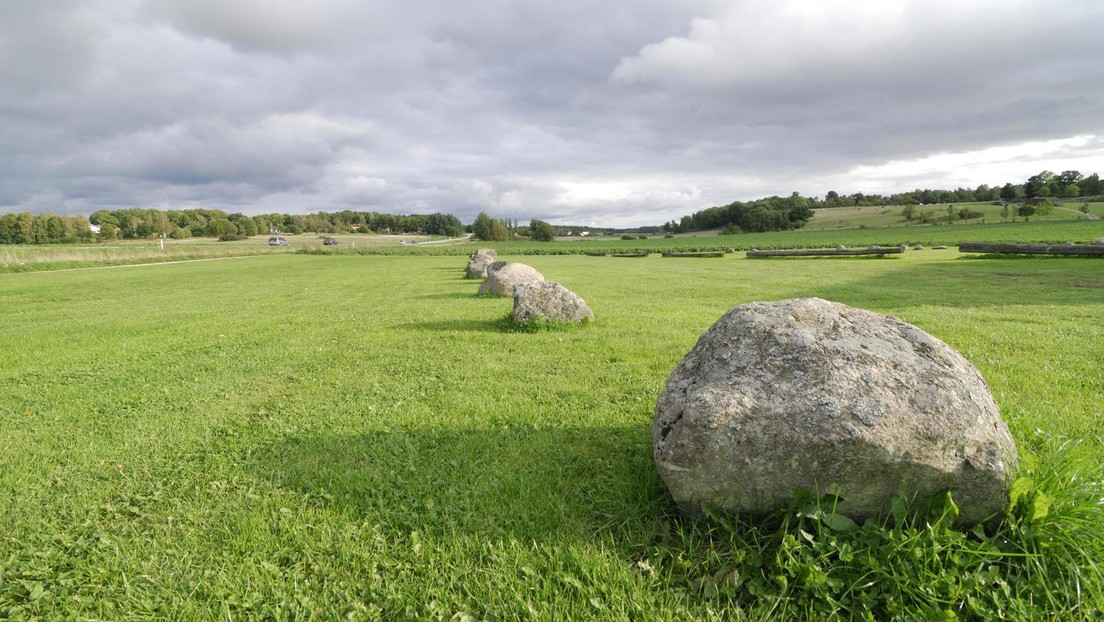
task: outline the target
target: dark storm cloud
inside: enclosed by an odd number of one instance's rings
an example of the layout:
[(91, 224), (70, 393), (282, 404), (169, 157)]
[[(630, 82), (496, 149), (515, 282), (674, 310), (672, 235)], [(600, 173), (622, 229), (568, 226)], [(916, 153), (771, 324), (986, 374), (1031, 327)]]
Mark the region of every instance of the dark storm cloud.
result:
[[(1098, 2), (885, 2), (777, 0), (646, 2), (635, 0), (479, 0), (462, 4), (299, 0), (93, 0), (85, 2), (7, 3), (0, 12), (0, 209), (88, 213), (103, 206), (207, 206), (247, 212), (370, 209), (399, 212), (450, 211), (468, 222), (482, 209), (502, 217), (602, 224), (656, 224), (706, 206), (790, 191), (863, 190), (866, 183), (892, 189), (1003, 181), (1072, 162), (1087, 171), (1104, 169), (1102, 103), (1104, 45), (1092, 26), (1104, 17)], [(952, 168), (939, 163), (946, 154), (979, 154), (960, 157)]]

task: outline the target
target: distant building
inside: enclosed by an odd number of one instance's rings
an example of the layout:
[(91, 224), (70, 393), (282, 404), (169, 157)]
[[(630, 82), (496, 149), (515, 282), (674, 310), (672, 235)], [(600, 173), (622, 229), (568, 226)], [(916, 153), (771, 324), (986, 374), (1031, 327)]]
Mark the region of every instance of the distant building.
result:
[(90, 230), (93, 234), (97, 234), (97, 235), (101, 233), (101, 225), (91, 224), (89, 226)]

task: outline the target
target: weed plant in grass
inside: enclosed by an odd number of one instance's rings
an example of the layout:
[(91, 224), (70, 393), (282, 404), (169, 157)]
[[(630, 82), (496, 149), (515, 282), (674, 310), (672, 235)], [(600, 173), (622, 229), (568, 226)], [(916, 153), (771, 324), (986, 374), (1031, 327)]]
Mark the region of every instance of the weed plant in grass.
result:
[[(1096, 619), (1104, 614), (1101, 395), (1104, 391), (1104, 275), (1099, 260), (1064, 258), (996, 259), (923, 251), (885, 259), (682, 260), (555, 256), (516, 257), (580, 294), (595, 311), (598, 321), (581, 329), (516, 332), (504, 327), (511, 300), (479, 298), (459, 256), (286, 255), (113, 270), (0, 275), (0, 523), (0, 619), (30, 619), (703, 620), (716, 619)], [(966, 533), (950, 527), (954, 497), (929, 500), (886, 520), (857, 525), (831, 513), (828, 501), (807, 498), (774, 517), (685, 519), (674, 509), (655, 473), (650, 446), (652, 410), (665, 378), (698, 338), (724, 311), (743, 302), (813, 295), (895, 315), (951, 343), (979, 367), (993, 390), (1025, 458), (1010, 518)]]

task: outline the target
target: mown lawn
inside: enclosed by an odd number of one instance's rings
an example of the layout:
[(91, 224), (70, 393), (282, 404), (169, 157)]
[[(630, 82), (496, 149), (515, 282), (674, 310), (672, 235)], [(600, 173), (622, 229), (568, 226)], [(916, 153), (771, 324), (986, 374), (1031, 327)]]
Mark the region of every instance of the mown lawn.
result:
[[(464, 257), (277, 255), (194, 263), (68, 272), (0, 274), (0, 619), (376, 619), (503, 620), (824, 619), (1025, 619), (1095, 619), (1104, 614), (1103, 428), (1104, 261), (1072, 258), (970, 258), (948, 251), (915, 251), (887, 259), (629, 259), (577, 256), (515, 256), (585, 297), (598, 321), (577, 331), (513, 332), (503, 323), (511, 301), (475, 297), (478, 282), (463, 279)], [(727, 516), (693, 521), (677, 515), (654, 471), (650, 445), (652, 409), (666, 376), (712, 322), (737, 303), (813, 295), (898, 316), (947, 341), (977, 365), (989, 382), (1026, 460), (1016, 511), (1003, 525), (963, 534), (931, 514), (840, 532), (807, 507), (757, 523)]]

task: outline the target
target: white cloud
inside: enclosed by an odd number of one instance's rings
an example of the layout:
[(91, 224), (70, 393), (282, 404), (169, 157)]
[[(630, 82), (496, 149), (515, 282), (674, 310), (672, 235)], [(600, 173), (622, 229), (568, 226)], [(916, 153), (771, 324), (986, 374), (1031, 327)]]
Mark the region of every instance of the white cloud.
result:
[(104, 206), (208, 206), (250, 213), (339, 209), (453, 213), (468, 222), (480, 211), (524, 221), (657, 224), (712, 205), (793, 192), (904, 190), (982, 178), (989, 184), (1014, 181), (1045, 168), (1104, 172), (1097, 137), (1078, 145), (1067, 137), (1104, 135), (1104, 41), (1090, 25), (1104, 21), (1104, 3), (1094, 0), (927, 1), (787, 0), (604, 0), (470, 0), (460, 10), (441, 0), (412, 3), (307, 0), (59, 0), (0, 3), (0, 210), (86, 212)]
[(998, 185), (1012, 181), (1021, 182), (1049, 167), (1055, 173), (1069, 170), (1104, 172), (1104, 137), (1084, 135), (1046, 141), (1034, 141), (1016, 144), (995, 146), (975, 151), (939, 154), (908, 160), (894, 160), (874, 166), (862, 165), (852, 168), (846, 175), (835, 180), (837, 184), (849, 179), (862, 180), (863, 186), (854, 190), (870, 193), (889, 193), (909, 189), (902, 187), (901, 180), (924, 180), (926, 187), (952, 188), (963, 187), (973, 188), (981, 184)]
[[(1012, 57), (1030, 56), (1035, 45), (1052, 45), (1048, 38), (1057, 32), (1054, 22), (1068, 24), (1069, 11), (1038, 2), (984, 0), (966, 3), (955, 0), (912, 0), (889, 2), (882, 0), (752, 0), (719, 6), (715, 14), (693, 19), (687, 33), (643, 46), (636, 54), (623, 58), (612, 74), (615, 79), (629, 83), (653, 83), (674, 88), (732, 89), (755, 88), (775, 92), (800, 91), (807, 94), (831, 86), (834, 81), (885, 88), (885, 81), (895, 83), (914, 71), (936, 68), (945, 72), (944, 81), (965, 69), (977, 76), (977, 70)], [(978, 35), (1000, 32), (997, 40)], [(926, 86), (945, 89), (946, 82)]]

